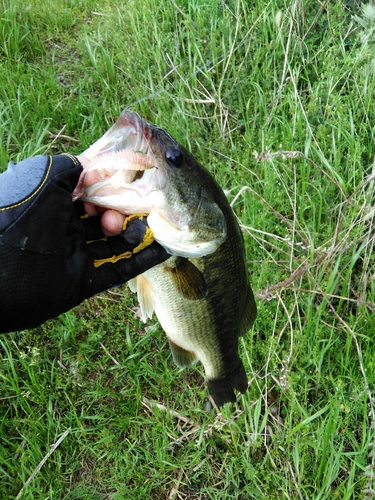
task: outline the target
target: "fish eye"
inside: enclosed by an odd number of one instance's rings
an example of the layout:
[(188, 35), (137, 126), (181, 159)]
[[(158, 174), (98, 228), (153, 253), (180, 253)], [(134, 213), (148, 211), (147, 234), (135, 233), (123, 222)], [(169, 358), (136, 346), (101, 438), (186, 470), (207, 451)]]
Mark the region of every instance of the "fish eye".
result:
[(166, 151), (165, 156), (166, 160), (174, 166), (176, 167), (180, 167), (182, 165), (183, 161), (183, 155), (179, 149), (177, 148), (171, 148)]

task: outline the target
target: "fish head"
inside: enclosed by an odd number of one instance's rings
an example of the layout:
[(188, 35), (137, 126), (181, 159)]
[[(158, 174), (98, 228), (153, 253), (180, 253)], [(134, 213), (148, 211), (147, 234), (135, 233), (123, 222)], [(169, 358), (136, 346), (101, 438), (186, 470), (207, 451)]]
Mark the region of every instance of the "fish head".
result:
[(150, 124), (133, 111), (125, 110), (107, 133), (82, 154), (92, 161), (91, 168), (101, 170), (103, 180), (85, 188), (81, 199), (97, 205), (115, 209), (125, 214), (148, 213), (147, 220), (156, 240), (173, 255), (185, 257), (200, 257), (214, 252), (226, 238), (226, 220), (211, 191), (214, 180), (192, 155), (163, 129), (154, 125)]

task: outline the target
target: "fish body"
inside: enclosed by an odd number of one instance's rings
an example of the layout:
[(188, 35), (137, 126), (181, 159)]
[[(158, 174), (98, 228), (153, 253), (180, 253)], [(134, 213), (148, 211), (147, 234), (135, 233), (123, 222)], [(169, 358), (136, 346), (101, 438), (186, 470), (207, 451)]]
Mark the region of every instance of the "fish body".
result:
[(142, 171), (129, 176), (129, 168), (122, 183), (118, 173), (115, 185), (111, 184), (111, 177), (84, 189), (82, 199), (95, 204), (118, 210), (125, 214), (146, 213), (149, 226), (158, 242), (171, 254), (170, 258), (129, 282), (130, 288), (138, 294), (143, 321), (155, 312), (163, 329), (167, 335), (175, 363), (181, 367), (189, 366), (199, 360), (203, 364), (210, 394), (218, 406), (236, 400), (234, 389), (244, 393), (248, 385), (246, 373), (238, 352), (239, 337), (243, 335), (251, 328), (257, 313), (254, 297), (249, 282), (242, 234), (235, 216), (222, 189), (208, 171), (198, 163), (189, 152), (162, 129), (146, 122), (133, 112), (125, 110), (113, 127), (84, 154), (91, 159), (115, 151), (128, 149), (147, 156), (146, 166)]

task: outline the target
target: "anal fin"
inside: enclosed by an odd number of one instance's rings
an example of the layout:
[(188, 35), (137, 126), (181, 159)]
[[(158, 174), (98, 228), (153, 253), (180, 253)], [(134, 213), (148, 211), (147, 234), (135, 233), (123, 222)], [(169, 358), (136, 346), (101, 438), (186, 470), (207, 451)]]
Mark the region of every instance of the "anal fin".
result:
[(171, 350), (174, 362), (178, 367), (182, 368), (190, 366), (196, 362), (197, 358), (194, 352), (186, 350), (179, 346), (175, 343), (169, 338), (168, 339)]

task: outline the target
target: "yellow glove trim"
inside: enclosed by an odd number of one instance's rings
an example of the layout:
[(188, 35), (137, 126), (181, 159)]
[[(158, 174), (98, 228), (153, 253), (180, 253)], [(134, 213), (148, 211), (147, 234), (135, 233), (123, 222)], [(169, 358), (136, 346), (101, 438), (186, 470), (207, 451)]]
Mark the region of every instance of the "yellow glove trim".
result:
[(149, 215), (147, 214), (133, 214), (126, 217), (123, 224), (122, 231), (125, 231), (127, 227), (128, 223), (136, 218), (138, 218), (142, 221), (144, 217), (146, 217)]
[[(143, 240), (138, 246), (134, 248), (132, 252), (130, 251), (125, 252), (117, 256), (115, 255), (109, 258), (101, 259), (94, 260), (94, 265), (96, 268), (106, 263), (111, 263), (113, 264), (117, 262), (122, 259), (129, 258), (133, 255), (139, 252), (153, 243), (154, 241), (153, 231), (148, 227), (146, 227), (146, 232), (144, 236)], [(124, 222), (123, 230), (125, 230), (127, 223), (135, 218), (141, 218), (142, 221), (143, 216), (147, 216), (147, 214), (138, 214), (136, 215), (132, 215), (126, 218)]]
[(94, 260), (94, 267), (96, 268), (106, 263), (111, 263), (113, 264), (117, 262), (122, 259), (126, 258), (130, 258), (132, 256), (132, 252), (128, 251), (118, 256), (114, 255), (109, 258)]
[(76, 166), (81, 165), (77, 158), (71, 154), (69, 153), (61, 153), (61, 156), (66, 156), (70, 158)]
[[(50, 154), (47, 168), (44, 176), (40, 183), (30, 195), (26, 198), (17, 203), (7, 206), (0, 208), (0, 212), (3, 211), (12, 209), (20, 206), (27, 202), (35, 196), (36, 196), (46, 183), (51, 171), (53, 160), (53, 158)], [(70, 158), (76, 166), (80, 165), (79, 161), (72, 155), (68, 153), (62, 153), (62, 156), (66, 156)]]
[(90, 240), (86, 241), (86, 244), (89, 244), (101, 241), (105, 241), (104, 242), (108, 241), (108, 239), (105, 235), (104, 237), (98, 239), (92, 240)]
[(26, 198), (15, 204), (3, 207), (0, 208), (0, 211), (3, 211), (15, 208), (20, 206), (27, 202), (39, 193), (40, 190), (42, 189), (48, 178), (52, 167), (52, 156), (49, 156), (49, 161), (44, 177), (40, 183), (32, 193)]

